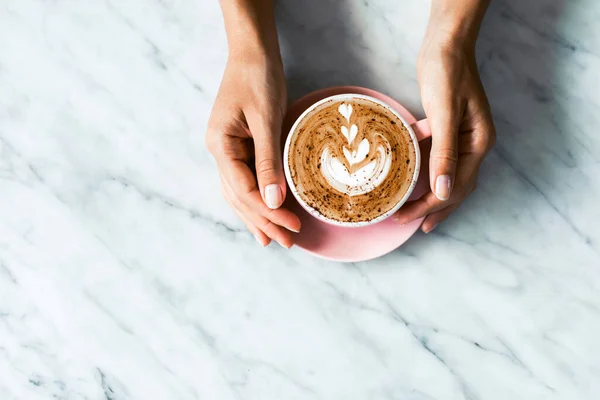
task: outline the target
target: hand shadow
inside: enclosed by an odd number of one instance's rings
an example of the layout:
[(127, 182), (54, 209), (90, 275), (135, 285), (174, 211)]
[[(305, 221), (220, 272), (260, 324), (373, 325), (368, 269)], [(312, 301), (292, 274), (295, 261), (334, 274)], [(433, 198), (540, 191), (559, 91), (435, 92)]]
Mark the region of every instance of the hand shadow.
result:
[(501, 0), (492, 2), (480, 34), (478, 45), (478, 57), (480, 73), (491, 105), (498, 134), (497, 144), (493, 151), (496, 162), (506, 163), (533, 186), (554, 182), (552, 166), (558, 163), (569, 165), (573, 163), (573, 154), (570, 150), (569, 138), (560, 122), (560, 115), (565, 115), (555, 97), (554, 84), (558, 78), (554, 68), (565, 54), (573, 52), (573, 47), (556, 32), (561, 17), (565, 16), (567, 0), (538, 0), (534, 2), (523, 2), (515, 0)]

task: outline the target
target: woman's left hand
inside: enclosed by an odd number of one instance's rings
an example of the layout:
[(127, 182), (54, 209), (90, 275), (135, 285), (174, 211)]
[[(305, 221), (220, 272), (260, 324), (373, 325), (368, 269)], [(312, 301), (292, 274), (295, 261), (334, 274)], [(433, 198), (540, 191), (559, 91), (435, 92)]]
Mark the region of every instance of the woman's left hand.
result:
[(478, 73), (475, 57), (474, 41), (449, 39), (443, 30), (432, 30), (426, 35), (418, 60), (418, 76), (423, 106), (432, 131), (432, 147), (430, 157), (430, 184), (431, 190), (420, 199), (406, 204), (394, 217), (401, 224), (426, 216), (421, 228), (426, 234), (432, 230), (458, 208), (468, 195), (475, 189), (479, 169), (483, 160), (495, 142), (495, 131), (487, 98)]

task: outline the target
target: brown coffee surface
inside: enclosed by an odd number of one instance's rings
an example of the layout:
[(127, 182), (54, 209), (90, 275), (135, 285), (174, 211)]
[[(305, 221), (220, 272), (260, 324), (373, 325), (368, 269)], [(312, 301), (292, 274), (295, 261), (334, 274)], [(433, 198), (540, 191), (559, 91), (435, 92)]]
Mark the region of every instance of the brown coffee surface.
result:
[[(327, 218), (343, 222), (361, 222), (373, 220), (395, 207), (408, 191), (412, 181), (416, 165), (416, 154), (410, 134), (400, 119), (386, 108), (370, 100), (358, 98), (342, 100), (332, 100), (321, 105), (302, 118), (292, 133), (287, 160), (291, 176), (299, 195), (308, 205)], [(387, 174), (381, 174), (369, 177), (364, 185), (357, 188), (351, 185), (334, 187), (327, 175), (327, 166), (322, 165), (324, 159), (333, 160), (329, 165), (337, 161), (343, 172), (349, 176), (360, 170), (369, 170), (372, 165), (379, 167), (386, 164), (381, 160), (388, 160)], [(340, 112), (340, 105), (344, 107), (351, 106), (352, 110), (351, 114)], [(362, 160), (357, 161), (352, 155), (367, 154)], [(371, 187), (375, 181), (381, 183)]]

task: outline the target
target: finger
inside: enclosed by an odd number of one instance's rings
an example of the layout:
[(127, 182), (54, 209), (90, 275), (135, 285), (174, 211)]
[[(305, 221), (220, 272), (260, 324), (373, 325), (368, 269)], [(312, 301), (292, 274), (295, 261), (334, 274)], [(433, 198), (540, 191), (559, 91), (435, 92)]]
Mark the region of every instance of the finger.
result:
[(250, 221), (246, 216), (235, 207), (232, 200), (231, 201), (232, 194), (231, 190), (222, 178), (222, 188), (223, 196), (227, 202), (234, 211), (239, 218), (243, 221), (246, 226), (248, 230), (263, 247), (264, 247), (270, 244), (271, 240), (268, 236), (254, 225)]
[(484, 96), (483, 100), (477, 101), (471, 101), (467, 102), (465, 114), (466, 116), (466, 125), (471, 127), (471, 136), (467, 150), (472, 152), (481, 154), (483, 156), (489, 152), (494, 145), (496, 140), (496, 134), (494, 125), (489, 106)]
[[(263, 232), (270, 238), (276, 241), (282, 246), (286, 248), (291, 248), (295, 242), (293, 234), (288, 230), (282, 227), (275, 224), (266, 218), (251, 212), (246, 212), (246, 216), (248, 217), (250, 222)], [(242, 204), (241, 208), (244, 213), (244, 207)]]
[(248, 230), (255, 238), (262, 247), (268, 246), (271, 242), (271, 238), (268, 237), (263, 231), (259, 229), (253, 224), (240, 212), (234, 208), (235, 213), (237, 214), (239, 218), (243, 221), (246, 226)]
[(223, 173), (225, 180), (231, 188), (235, 198), (253, 212), (266, 218), (275, 224), (283, 227), (293, 232), (299, 232), (301, 227), (301, 223), (298, 217), (290, 211), (284, 208), (272, 209), (265, 205), (260, 193), (254, 176), (248, 165), (241, 161), (228, 159), (226, 160), (221, 159), (219, 168)]
[(453, 193), (451, 198), (445, 201), (440, 200), (433, 192), (429, 192), (417, 200), (405, 204), (393, 217), (399, 224), (405, 224), (416, 219), (421, 218), (450, 206), (461, 202), (471, 193), (475, 186), (479, 166), (481, 162), (483, 155), (475, 153), (461, 155), (460, 163), (456, 175), (456, 189)]
[(417, 200), (406, 203), (394, 216), (393, 218), (398, 224), (403, 225), (412, 221), (423, 217), (430, 213), (437, 211), (448, 206), (448, 203), (441, 200), (432, 192), (429, 192)]
[[(289, 248), (294, 244), (294, 237), (290, 231), (274, 223), (268, 219), (254, 212), (250, 209), (236, 197), (233, 195), (230, 201), (231, 201), (233, 208), (237, 210), (247, 220), (249, 225), (256, 227), (256, 229), (265, 235), (269, 241), (272, 239), (276, 241), (284, 247)], [(225, 190), (234, 193), (228, 185), (227, 181), (224, 181)], [(263, 202), (259, 199), (261, 203)]]
[(441, 201), (449, 200), (455, 181), (455, 175), (458, 159), (458, 130), (463, 111), (457, 102), (455, 94), (447, 87), (427, 87), (423, 88), (424, 107), (432, 130), (432, 146), (430, 156), (430, 165), (431, 177), (430, 183), (431, 189)]
[(424, 233), (428, 233), (432, 231), (436, 228), (438, 224), (445, 220), (450, 214), (460, 207), (460, 203), (458, 203), (450, 206), (446, 207), (439, 211), (429, 214), (425, 219), (421, 226), (421, 228)]
[(272, 209), (278, 209), (284, 202), (286, 188), (282, 162), (281, 149), (281, 118), (274, 116), (264, 116), (257, 113), (247, 113), (248, 125), (254, 139), (255, 153), (255, 167), (260, 191), (266, 205)]
[[(294, 238), (289, 230), (285, 229), (280, 226), (275, 224), (263, 216), (257, 214), (248, 208), (247, 206), (240, 202), (235, 197), (231, 200), (235, 210), (240, 213), (250, 226), (255, 227), (257, 231), (263, 234), (269, 243), (273, 239), (282, 246), (289, 249), (294, 243)], [(263, 241), (259, 240), (259, 242), (264, 243)]]

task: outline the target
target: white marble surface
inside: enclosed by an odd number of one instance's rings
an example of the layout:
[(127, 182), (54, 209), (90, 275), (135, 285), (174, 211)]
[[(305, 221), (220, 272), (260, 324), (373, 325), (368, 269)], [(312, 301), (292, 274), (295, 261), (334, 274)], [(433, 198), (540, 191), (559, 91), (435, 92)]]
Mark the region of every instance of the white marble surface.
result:
[[(79, 1), (2, 0), (0, 8), (0, 400), (70, 399), (261, 399), (419, 400), (424, 399), (600, 399), (600, 154), (600, 4), (595, 0), (495, 0), (486, 19), (478, 49), (483, 79), (492, 103), (500, 140), (482, 168), (479, 188), (458, 212), (431, 235), (418, 234), (401, 249), (374, 262), (344, 265), (321, 261), (296, 250), (258, 247), (221, 200), (214, 166), (203, 146), (204, 129), (226, 59), (224, 31), (216, 0), (99, 0)], [(280, 0), (277, 13), (292, 97), (331, 84), (359, 84), (388, 92), (422, 117), (415, 77), (415, 59), (427, 20), (428, 2), (421, 0)]]

